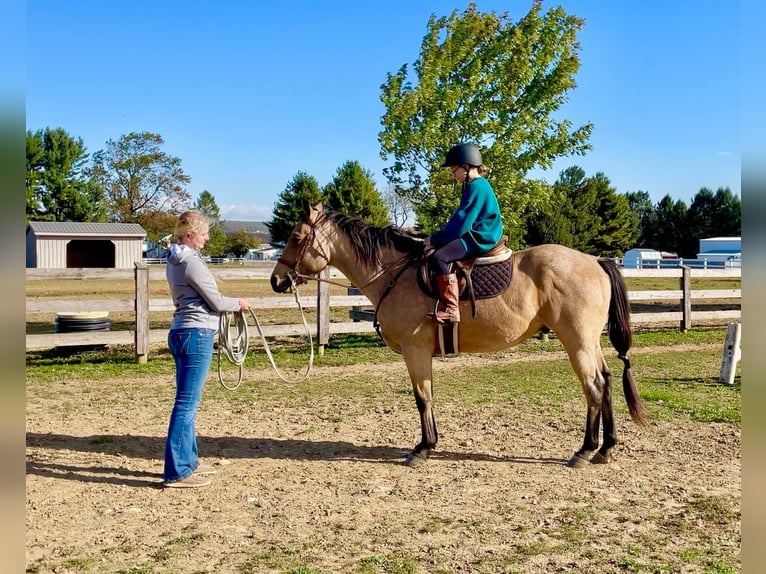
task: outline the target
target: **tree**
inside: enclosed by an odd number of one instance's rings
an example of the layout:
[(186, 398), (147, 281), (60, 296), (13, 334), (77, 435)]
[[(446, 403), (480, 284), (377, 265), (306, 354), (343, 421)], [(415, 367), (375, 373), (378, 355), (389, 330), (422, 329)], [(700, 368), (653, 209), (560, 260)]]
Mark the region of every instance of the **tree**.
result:
[(640, 233), (636, 217), (630, 212), (630, 205), (626, 196), (617, 193), (606, 176), (600, 172), (588, 180), (590, 185), (595, 188), (597, 203), (596, 213), (599, 223), (597, 232), (593, 237), (586, 252), (605, 257), (618, 257), (623, 255), (625, 251), (633, 247)]
[(67, 221), (87, 222), (92, 221), (103, 221), (105, 217), (100, 190), (85, 173), (85, 166), (88, 156), (82, 139), (72, 137), (62, 128), (46, 128), (35, 132), (27, 131), (26, 138), (26, 160), (27, 166), (26, 189), (26, 220)]
[(654, 248), (654, 238), (656, 231), (655, 211), (649, 193), (645, 191), (638, 191), (636, 192), (629, 192), (625, 194), (628, 202), (629, 208), (635, 219), (638, 230), (638, 235), (636, 241), (636, 246), (650, 248)]
[(273, 210), (272, 219), (266, 223), (273, 244), (284, 244), (292, 232), (294, 227), (300, 221), (301, 215), (306, 205), (314, 205), (323, 198), (317, 180), (312, 176), (300, 170), (287, 185), (285, 189), (281, 192)]
[(121, 222), (135, 222), (140, 214), (153, 211), (162, 211), (178, 214), (188, 208), (190, 196), (184, 187), (192, 180), (182, 169), (180, 158), (172, 156), (161, 150), (164, 140), (160, 135), (147, 132), (133, 132), (120, 138), (117, 142), (108, 140), (106, 150), (97, 151), (93, 159), (92, 176), (103, 187), (108, 203), (110, 220)]
[(576, 165), (562, 171), (554, 184), (551, 199), (541, 211), (529, 217), (525, 238), (528, 244), (556, 243), (575, 248), (584, 252), (602, 256), (620, 256), (633, 245), (639, 233), (636, 217), (631, 213), (627, 196), (617, 194), (606, 176), (599, 172), (595, 176), (586, 178), (584, 170)]
[(412, 202), (408, 198), (406, 193), (401, 193), (396, 187), (389, 185), (382, 196), (383, 202), (387, 208), (393, 225), (398, 228), (403, 229), (412, 214)]
[(587, 152), (592, 125), (588, 123), (576, 129), (557, 112), (575, 85), (574, 76), (579, 68), (577, 35), (584, 20), (565, 13), (561, 7), (552, 8), (542, 15), (540, 2), (535, 2), (529, 12), (514, 25), (507, 14), (479, 13), (473, 3), (461, 14), (454, 10), (449, 17), (430, 17), (419, 55), (412, 67), (413, 75), (405, 63), (395, 74), (389, 73), (381, 89), (381, 99), (386, 108), (379, 137), (382, 158), (394, 162), (384, 170), (389, 183), (402, 191), (412, 202), (419, 227), (428, 232), (443, 224), (458, 204), (461, 189), (440, 166), (448, 148), (459, 142), (476, 143), (482, 150), (484, 163), (491, 168), (491, 182), (497, 194), (510, 242), (517, 245), (522, 238), (521, 213), (536, 212), (551, 190), (544, 182), (526, 178), (530, 169), (550, 167), (556, 157)]
[(220, 220), (220, 210), (214, 197), (208, 190), (203, 190), (198, 197), (192, 208), (206, 217), (209, 223), (209, 237), (204, 250), (207, 255), (219, 257), (227, 254), (229, 247), (229, 239), (224, 231), (223, 226)]
[(243, 257), (248, 253), (249, 249), (257, 247), (259, 245), (259, 241), (248, 233), (244, 228), (240, 228), (228, 239), (227, 252), (236, 257)]
[(135, 223), (140, 224), (147, 233), (147, 239), (151, 241), (158, 242), (165, 237), (173, 232), (177, 219), (177, 215), (172, 213), (156, 210), (144, 211), (136, 216)]
[(214, 197), (208, 190), (203, 190), (198, 197), (193, 206), (194, 210), (199, 212), (212, 222), (218, 222), (220, 218), (220, 210)]
[(372, 225), (381, 227), (390, 224), (388, 210), (380, 194), (377, 189), (371, 172), (362, 168), (358, 161), (346, 161), (336, 172), (335, 177), (323, 188), (323, 196), (329, 207), (344, 214), (364, 219)]
[(668, 193), (658, 203), (655, 208), (655, 215), (654, 219), (656, 226), (655, 235), (653, 239), (653, 247), (659, 250), (673, 252), (684, 258), (696, 258), (696, 247), (691, 253), (688, 248), (690, 244), (688, 240), (689, 234), (687, 227), (687, 216), (688, 208), (682, 200), (673, 200)]

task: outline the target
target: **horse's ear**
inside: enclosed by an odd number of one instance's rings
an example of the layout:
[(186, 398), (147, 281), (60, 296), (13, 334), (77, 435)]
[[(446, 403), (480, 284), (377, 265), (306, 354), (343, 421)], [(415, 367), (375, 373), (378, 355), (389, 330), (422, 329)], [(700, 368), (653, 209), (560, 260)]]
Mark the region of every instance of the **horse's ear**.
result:
[(308, 222), (314, 222), (324, 210), (324, 206), (322, 201), (320, 200), (312, 207), (309, 206), (308, 201), (305, 202), (304, 215)]

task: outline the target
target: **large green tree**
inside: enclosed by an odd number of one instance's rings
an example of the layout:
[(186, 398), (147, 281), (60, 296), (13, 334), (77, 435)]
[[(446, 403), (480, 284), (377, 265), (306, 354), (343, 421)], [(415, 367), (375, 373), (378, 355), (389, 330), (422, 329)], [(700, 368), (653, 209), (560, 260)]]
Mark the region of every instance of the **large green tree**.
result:
[(627, 192), (625, 195), (627, 199), (630, 211), (635, 219), (639, 231), (637, 239), (634, 247), (654, 248), (653, 242), (656, 226), (654, 205), (648, 192), (644, 191), (638, 191), (636, 192)]
[(329, 207), (344, 214), (362, 218), (372, 225), (382, 227), (390, 223), (388, 210), (381, 195), (377, 189), (372, 173), (365, 169), (356, 161), (346, 161), (336, 172), (333, 178), (323, 189), (323, 196)]
[(273, 244), (284, 244), (290, 235), (296, 224), (300, 221), (301, 215), (306, 205), (313, 205), (322, 199), (322, 195), (317, 179), (303, 171), (299, 171), (280, 194), (272, 212), (272, 219), (266, 223)]
[(163, 137), (158, 134), (148, 132), (132, 133), (122, 136), (118, 141), (108, 140), (105, 149), (95, 153), (93, 159), (92, 176), (104, 190), (108, 205), (110, 219), (119, 222), (136, 222), (142, 213), (154, 211), (163, 211), (171, 213), (179, 213), (188, 208), (190, 201), (190, 196), (185, 187), (192, 179), (183, 171), (180, 158), (170, 155), (161, 149), (164, 142)]
[(696, 258), (696, 248), (690, 251), (688, 248), (691, 235), (687, 226), (687, 216), (688, 208), (683, 200), (675, 200), (667, 193), (656, 205), (654, 219), (655, 224), (654, 235), (651, 247), (659, 250), (677, 253), (680, 257), (689, 258)]
[(630, 204), (626, 196), (618, 193), (604, 174), (599, 172), (593, 177), (589, 179), (589, 185), (595, 188), (597, 200), (596, 214), (598, 221), (598, 228), (586, 251), (596, 255), (608, 257), (620, 257), (626, 251), (635, 246), (636, 241), (640, 235), (640, 230), (636, 216), (630, 211)]
[(574, 77), (579, 68), (577, 35), (583, 24), (582, 18), (566, 14), (560, 6), (543, 12), (541, 2), (535, 2), (527, 14), (514, 24), (508, 14), (480, 13), (472, 2), (462, 14), (455, 10), (447, 17), (430, 17), (418, 58), (410, 69), (406, 63), (395, 73), (389, 73), (381, 89), (381, 99), (386, 108), (379, 137), (382, 158), (393, 162), (384, 172), (390, 183), (408, 195), (416, 214), (418, 226), (427, 233), (444, 224), (458, 203), (461, 189), (440, 166), (449, 147), (459, 142), (470, 142), (480, 146), (485, 164), (491, 168), (490, 180), (497, 194), (511, 245), (519, 244), (522, 236), (521, 214), (536, 211), (551, 190), (544, 182), (526, 177), (533, 168), (549, 168), (557, 157), (583, 153), (589, 149), (590, 122), (576, 128), (558, 111), (575, 85)]
[(87, 222), (106, 220), (99, 187), (93, 183), (86, 173), (86, 163), (89, 157), (82, 139), (73, 137), (61, 128), (45, 128), (33, 132), (26, 131), (26, 220), (65, 221)]
[(584, 170), (576, 165), (562, 171), (553, 186), (553, 193), (543, 209), (528, 217), (525, 238), (527, 244), (556, 243), (575, 248), (584, 252), (602, 256), (620, 256), (633, 245), (640, 232), (636, 216), (630, 212), (630, 205), (626, 196), (618, 194), (604, 174), (599, 172), (594, 177), (586, 177)]

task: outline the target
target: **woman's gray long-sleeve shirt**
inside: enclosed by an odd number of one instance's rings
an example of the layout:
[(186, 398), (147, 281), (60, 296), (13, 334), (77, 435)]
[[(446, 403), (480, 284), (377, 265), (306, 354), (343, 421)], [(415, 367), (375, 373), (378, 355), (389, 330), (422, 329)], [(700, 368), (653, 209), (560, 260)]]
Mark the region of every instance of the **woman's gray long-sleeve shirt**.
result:
[(239, 299), (225, 296), (219, 291), (214, 278), (199, 252), (185, 245), (173, 244), (166, 268), (166, 276), (170, 287), (175, 309), (170, 329), (187, 328), (208, 328), (217, 330), (219, 325), (219, 314), (224, 311), (235, 312), (240, 310)]

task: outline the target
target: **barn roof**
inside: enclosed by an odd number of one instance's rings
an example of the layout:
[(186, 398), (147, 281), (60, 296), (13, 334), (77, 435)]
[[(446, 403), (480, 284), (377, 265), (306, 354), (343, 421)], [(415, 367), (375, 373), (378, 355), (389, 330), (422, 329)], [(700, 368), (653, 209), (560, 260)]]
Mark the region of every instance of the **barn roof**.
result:
[(38, 236), (44, 235), (49, 236), (53, 236), (57, 235), (68, 236), (76, 235), (99, 236), (141, 237), (142, 238), (146, 236), (146, 232), (141, 225), (134, 223), (101, 223), (79, 222), (34, 222), (29, 222), (28, 232), (31, 231)]

